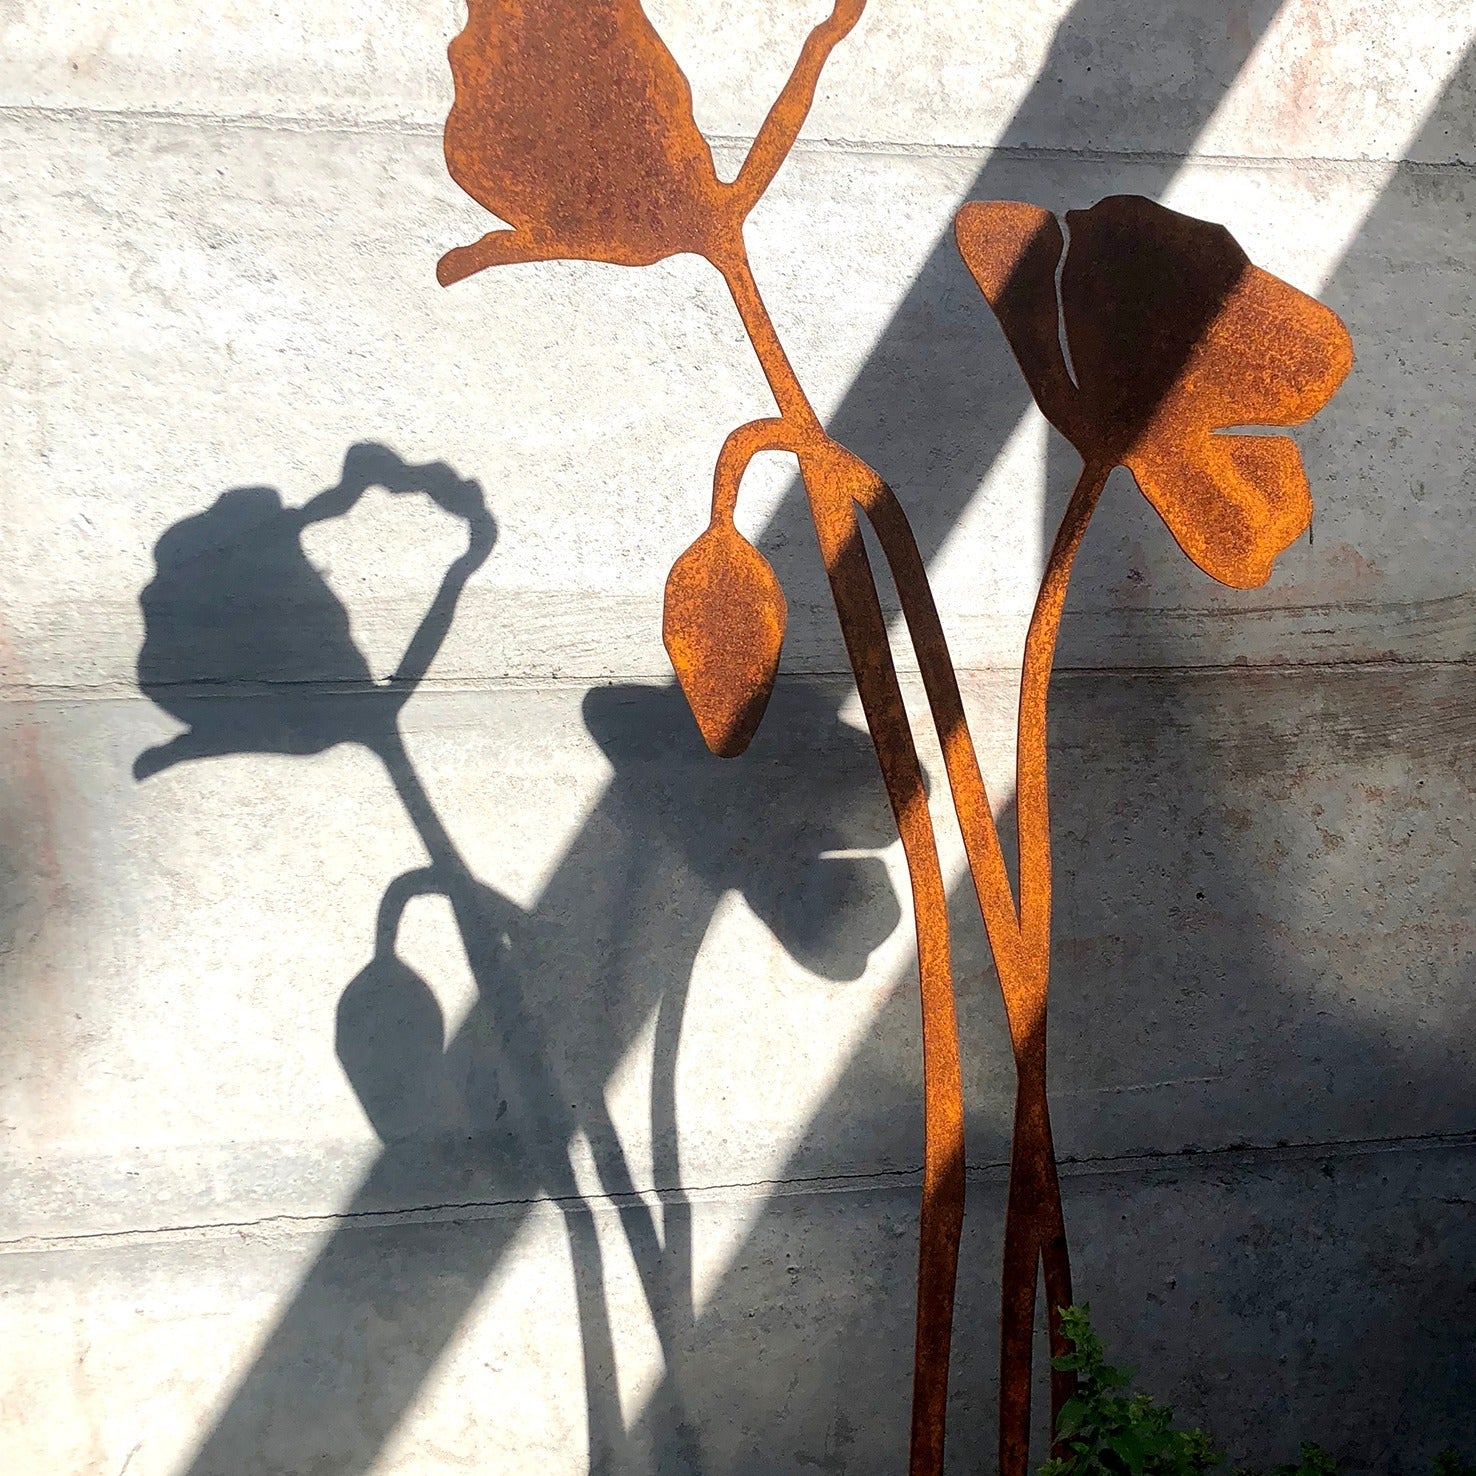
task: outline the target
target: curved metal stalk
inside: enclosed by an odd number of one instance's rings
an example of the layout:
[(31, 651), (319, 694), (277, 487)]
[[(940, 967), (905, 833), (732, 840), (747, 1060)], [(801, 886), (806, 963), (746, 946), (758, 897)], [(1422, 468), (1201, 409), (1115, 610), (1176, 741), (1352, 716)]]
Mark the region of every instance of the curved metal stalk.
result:
[[(1028, 1469), (1034, 1318), (1038, 1267), (1043, 1261), (1052, 1354), (1066, 1351), (1059, 1336), (1059, 1312), (1072, 1301), (1069, 1260), (1048, 1108), (1046, 1035), (1050, 956), (1052, 866), (1047, 779), (1047, 700), (1054, 653), (1073, 563), (1111, 468), (1088, 464), (1082, 468), (1048, 558), (1026, 639), (1018, 721), (1016, 811), (1020, 883), (1020, 972), (1008, 982), (1001, 972), (1017, 1073), (1017, 1096), (1007, 1208), (1002, 1292), (999, 1457), (1001, 1476), (1023, 1476)], [(1071, 1374), (1052, 1370), (1052, 1426), (1075, 1381)]]
[(883, 613), (855, 509), (874, 473), (827, 437), (794, 373), (766, 309), (740, 240), (735, 250), (719, 264), (789, 432), (787, 447), (797, 455), (814, 525), (856, 683), (907, 862), (915, 912), (923, 1031), (924, 1099), (924, 1180), (920, 1219), (916, 1337), (909, 1469), (912, 1476), (942, 1476), (953, 1302), (965, 1196), (963, 1104), (948, 932), (947, 897), (921, 768), (890, 649)]

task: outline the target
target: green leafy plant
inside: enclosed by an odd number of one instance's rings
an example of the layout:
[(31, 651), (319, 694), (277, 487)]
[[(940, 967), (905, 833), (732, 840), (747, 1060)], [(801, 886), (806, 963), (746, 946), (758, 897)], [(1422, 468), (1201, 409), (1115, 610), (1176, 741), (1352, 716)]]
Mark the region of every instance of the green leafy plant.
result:
[(1041, 1469), (1041, 1476), (1199, 1476), (1223, 1462), (1223, 1457), (1203, 1430), (1175, 1428), (1172, 1409), (1130, 1389), (1133, 1371), (1108, 1364), (1103, 1345), (1091, 1326), (1087, 1306), (1071, 1306), (1061, 1311), (1060, 1331), (1072, 1350), (1053, 1359), (1055, 1369), (1076, 1375), (1076, 1391), (1062, 1406), (1056, 1424), (1056, 1454)]
[[(1131, 1389), (1134, 1371), (1108, 1364), (1103, 1344), (1091, 1326), (1089, 1306), (1077, 1305), (1060, 1310), (1060, 1332), (1071, 1351), (1053, 1358), (1054, 1369), (1075, 1376), (1076, 1391), (1062, 1406), (1056, 1424), (1052, 1458), (1039, 1468), (1039, 1476), (1200, 1476), (1223, 1464), (1225, 1457), (1208, 1434), (1199, 1428), (1177, 1428), (1172, 1408)], [(1336, 1458), (1314, 1443), (1303, 1442), (1296, 1461), (1274, 1467), (1266, 1476), (1339, 1476)], [(1435, 1458), (1431, 1476), (1476, 1476), (1476, 1465), (1467, 1464), (1455, 1450), (1446, 1449)], [(1235, 1467), (1234, 1476), (1257, 1476), (1248, 1467)]]
[(1433, 1468), (1432, 1476), (1476, 1476), (1476, 1464), (1465, 1462), (1454, 1449), (1445, 1449), (1437, 1455)]
[[(1305, 1442), (1300, 1445), (1298, 1460), (1293, 1463), (1285, 1463), (1274, 1468), (1269, 1476), (1337, 1476), (1338, 1468), (1336, 1460), (1314, 1443)], [(1235, 1476), (1254, 1476), (1247, 1468), (1238, 1468)]]

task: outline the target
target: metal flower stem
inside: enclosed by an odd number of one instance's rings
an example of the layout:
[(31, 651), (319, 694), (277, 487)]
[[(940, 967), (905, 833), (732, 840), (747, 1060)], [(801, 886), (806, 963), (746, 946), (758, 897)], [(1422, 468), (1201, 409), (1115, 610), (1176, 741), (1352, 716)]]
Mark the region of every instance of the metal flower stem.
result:
[(953, 1295), (964, 1205), (964, 1153), (962, 1092), (948, 941), (947, 898), (923, 777), (887, 637), (885, 620), (856, 516), (857, 462), (826, 436), (776, 334), (741, 242), (719, 264), (788, 430), (787, 443), (798, 457), (813, 521), (855, 679), (906, 858), (915, 909), (922, 1009), (925, 1104), (925, 1155), (920, 1231), (916, 1350), (909, 1465), (911, 1476), (940, 1476), (942, 1463)]
[[(1043, 1263), (1052, 1355), (1067, 1351), (1060, 1336), (1059, 1312), (1072, 1302), (1069, 1256), (1049, 1117), (1046, 1065), (1052, 878), (1047, 771), (1047, 699), (1056, 643), (1073, 563), (1111, 468), (1086, 465), (1074, 489), (1047, 561), (1026, 639), (1018, 720), (1016, 811), (1020, 880), (1020, 932), (1022, 972), (1005, 991), (1018, 1083), (1008, 1196), (1002, 1288), (999, 1459), (1001, 1476), (1025, 1476), (1029, 1462), (1032, 1344), (1038, 1264)], [(1052, 1424), (1075, 1385), (1072, 1373), (1052, 1369)]]
[[(959, 1129), (940, 1141), (928, 1130), (920, 1253), (918, 1342), (913, 1414), (912, 1471), (941, 1470), (952, 1293), (963, 1204), (961, 1093), (958, 1088), (956, 1024), (947, 959), (946, 920), (930, 945), (931, 922), (922, 909), (938, 865), (934, 830), (904, 819), (922, 782), (868, 561), (859, 537), (855, 507), (865, 510), (894, 575), (939, 738), (974, 885), (1004, 994), (1018, 1074), (1006, 1224), (1001, 1320), (1000, 1467), (1003, 1476), (1018, 1476), (1027, 1469), (1036, 1270), (1043, 1264), (1053, 1353), (1062, 1351), (1057, 1313), (1072, 1300), (1070, 1266), (1046, 1093), (1046, 1005), (1049, 977), (1051, 863), (1046, 772), (1046, 702), (1052, 661), (1072, 563), (1110, 469), (1085, 468), (1071, 499), (1046, 567), (1028, 634), (1022, 675), (1017, 760), (1017, 829), (1021, 879), (1018, 911), (927, 572), (904, 512), (888, 485), (826, 438), (781, 346), (741, 250), (723, 271), (784, 418), (753, 429), (769, 444), (783, 442), (799, 456), (812, 512), (863, 703), (903, 838), (918, 912), (920, 965), (924, 1002), (924, 1073), (932, 1128), (943, 1128), (940, 1090), (954, 1101)], [(1052, 1372), (1052, 1418), (1073, 1390), (1070, 1373)], [(851, 476), (826, 476), (826, 454), (851, 460)], [(956, 1169), (947, 1159), (956, 1140)]]
[[(1072, 1302), (1069, 1258), (1051, 1133), (1046, 1088), (1046, 1001), (1049, 977), (1051, 866), (1046, 777), (1046, 701), (1054, 649), (1072, 563), (1110, 469), (1087, 468), (1073, 493), (1045, 570), (1026, 642), (1017, 745), (1017, 828), (1021, 873), (1021, 913), (1017, 914), (995, 826), (926, 569), (900, 504), (881, 480), (866, 508), (894, 575), (940, 738), (965, 848), (1004, 997), (1017, 1070), (1017, 1092), (1002, 1280), (1000, 1418), (1001, 1473), (1017, 1476), (1027, 1468), (1036, 1269), (1043, 1259), (1053, 1354), (1066, 1351), (1059, 1334), (1059, 1310)], [(1074, 1388), (1072, 1374), (1052, 1371), (1052, 1421)]]

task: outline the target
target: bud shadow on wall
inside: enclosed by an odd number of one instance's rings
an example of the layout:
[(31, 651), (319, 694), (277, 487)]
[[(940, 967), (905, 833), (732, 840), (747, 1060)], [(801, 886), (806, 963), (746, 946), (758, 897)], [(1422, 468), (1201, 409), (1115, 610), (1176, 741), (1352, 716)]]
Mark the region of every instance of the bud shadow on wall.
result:
[[(337, 1054), (384, 1148), (301, 1285), (292, 1307), (194, 1462), (194, 1471), (366, 1469), (506, 1254), (532, 1200), (558, 1204), (574, 1267), (592, 1463), (631, 1466), (618, 1394), (601, 1244), (571, 1163), (571, 1146), (586, 1143), (601, 1194), (622, 1199), (620, 1220), (670, 1376), (678, 1379), (693, 1325), (690, 1215), (679, 1188), (662, 1189), (659, 1221), (642, 1200), (604, 1099), (612, 1074), (654, 1017), (650, 1132), (657, 1186), (680, 1186), (675, 1080), (683, 1011), (695, 955), (723, 895), (736, 892), (802, 966), (830, 980), (856, 980), (901, 915), (881, 860), (843, 853), (886, 846), (892, 834), (866, 734), (838, 721), (833, 691), (784, 687), (740, 771), (708, 755), (674, 687), (609, 687), (587, 694), (583, 719), (615, 771), (603, 798), (530, 911), (474, 876), (418, 778), (398, 722), (446, 637), (465, 581), (491, 550), (496, 530), (479, 488), (442, 465), (411, 466), (382, 446), (351, 449), (340, 484), (295, 510), (267, 488), (234, 489), (160, 538), (157, 575), (141, 596), (147, 633), (138, 671), (141, 689), (188, 728), (136, 760), (141, 780), (181, 761), (244, 753), (307, 754), (354, 742), (377, 754), (427, 853), (428, 864), (391, 880), (373, 923), (373, 959), (343, 990), (336, 1025)], [(370, 486), (429, 498), (468, 523), (468, 551), (451, 564), (393, 679), (377, 685), (352, 636), (347, 612), (302, 549), (303, 528), (348, 513)], [(396, 949), (406, 905), (426, 894), (447, 899), (477, 988), (476, 1001), (448, 1042), (436, 994)], [(352, 1224), (363, 1214), (452, 1204), (508, 1207), (477, 1222), (374, 1229)], [(695, 1439), (678, 1398), (665, 1398), (661, 1466), (694, 1461)], [(391, 1355), (367, 1345), (379, 1320), (399, 1332)]]
[[(662, 1334), (669, 1374), (637, 1429), (625, 1434), (597, 1318), (586, 1329), (592, 1468), (767, 1471), (789, 1463), (826, 1469), (899, 1469), (904, 1436), (916, 1189), (897, 1190), (881, 1259), (835, 1215), (823, 1277), (760, 1255), (745, 1258), (719, 1290), (703, 1336)], [(192, 1472), (260, 1467), (265, 1450), (281, 1470), (366, 1471), (511, 1237), (516, 1218), (460, 1238), (444, 1227), (423, 1227), (381, 1252), (396, 1265), (398, 1340), (393, 1358), (366, 1346), (356, 1329), (384, 1293), (368, 1242), (331, 1241), (202, 1450)], [(1029, 403), (1012, 374), (1003, 393), (986, 394), (958, 370), (978, 353), (978, 297), (945, 237), (932, 253), (836, 414), (831, 433), (885, 470), (914, 510), (924, 554), (936, 553)], [(781, 687), (747, 764), (822, 733), (840, 752), (774, 793), (774, 807), (719, 835), (697, 820), (676, 828), (675, 840), (717, 859), (724, 844), (760, 858), (744, 879), (753, 894), (795, 899), (785, 942), (795, 951), (825, 944), (809, 932), (805, 882), (783, 868), (822, 849), (790, 822), (815, 806), (871, 816), (860, 832), (890, 838), (868, 743), (835, 721), (836, 703)], [(629, 989), (630, 959), (606, 956), (601, 919), (625, 920), (609, 880), (628, 868), (666, 884), (652, 854), (651, 792), (627, 808), (622, 772), (537, 908), (548, 967), (526, 961), (504, 977), (535, 982), (558, 996), (548, 1014), (518, 1011), (529, 1042), (572, 1019), (565, 980), (590, 978), (616, 998), (638, 997), (658, 971), (642, 964), (640, 989)], [(1003, 142), (1031, 145), (1048, 135), (1064, 100), (1088, 96), (1112, 110), (1096, 123), (1108, 148), (1118, 133), (1136, 137), (1142, 40), (1140, 9), (1124, 0), (1082, 0), (1068, 11)], [(916, 1102), (914, 996), (904, 989), (876, 1028), (858, 1065), (805, 1134), (797, 1171), (836, 1164), (835, 1144), (850, 1140), (895, 1153), (898, 1166), (915, 1163), (920, 1134)], [(381, 908), (378, 960), (346, 1000), (339, 1043), (374, 1114), (393, 1132), (407, 1120), (395, 1073), (371, 1039), (374, 1004), (402, 1010), (427, 1041), (434, 1025), (418, 985), (390, 956), (401, 899), (432, 879), (405, 877)], [(1198, 37), (1192, 81), (1154, 99), (1167, 131), (1189, 145), (1278, 9), (1272, 0), (1236, 0), (1223, 28), (1203, 33), (1199, 0), (1174, 0), (1157, 18), (1159, 35)], [(642, 954), (662, 960), (677, 937), (686, 962), (658, 974), (677, 990), (710, 914), (712, 871), (655, 827), (681, 885), (658, 936), (636, 940)], [(821, 582), (803, 499), (795, 489), (762, 541), (794, 602)], [(970, 1305), (966, 1285), (958, 1330), (966, 1382), (982, 1381), (992, 1361), (992, 1295)], [(479, 924), (468, 883), (457, 922), (508, 957), (531, 931), (503, 899), (482, 898), (490, 917)], [(390, 1146), (349, 1209), (377, 1207), (415, 1172), (419, 1154)], [(808, 1315), (796, 1301), (782, 1348), (722, 1337), (718, 1322), (732, 1311), (731, 1331), (773, 1326), (750, 1313), (791, 1307), (796, 1273), (809, 1292)], [(984, 1052), (990, 1084), (1007, 1079), (1007, 1053), (992, 981), (964, 1004), (988, 1015)], [(873, 897), (868, 915), (839, 920), (834, 935), (849, 953), (866, 934), (889, 931), (896, 900)], [(683, 1407), (683, 1387), (725, 1402), (721, 1417), (702, 1422), (728, 1449), (701, 1451)], [(1004, 152), (983, 167), (971, 193), (1013, 195), (1019, 168)], [(661, 1099), (680, 1020), (664, 994), (653, 1099)], [(723, 769), (714, 782), (721, 807), (760, 788), (747, 775)], [(574, 1253), (585, 1288), (599, 1282), (599, 1246), (586, 1235)], [(638, 699), (670, 712), (670, 732), (692, 733), (675, 693)], [(599, 1079), (581, 1071), (593, 1105), (584, 1128), (600, 1153)], [(996, 1157), (1001, 1123), (991, 1111), (971, 1142)], [(622, 1169), (612, 1148), (602, 1157), (603, 1188), (619, 1188)], [(1159, 159), (1137, 184), (1152, 193), (1174, 166)], [(636, 1209), (632, 1244), (653, 1245), (650, 1227)], [(549, 1143), (569, 1124), (561, 1118), (530, 1129)], [(977, 1283), (991, 1289), (997, 1257), (990, 1249), (975, 1263), (990, 1269)], [(960, 959), (960, 977), (986, 968), (979, 954)], [(976, 1195), (972, 1225), (995, 1223)], [(955, 1454), (988, 1445), (961, 1432)], [(844, 977), (855, 962), (811, 966)], [(568, 1183), (562, 1160), (550, 1167), (552, 1184)], [(784, 722), (786, 700), (812, 709)], [(842, 1263), (848, 1243), (860, 1259), (849, 1275)], [(975, 1420), (992, 1423), (987, 1395)], [(799, 1201), (776, 1204), (778, 1220)], [(622, 987), (604, 982), (613, 965)]]
[[(1191, 1103), (1179, 1137), (1206, 1147), (1295, 1136), (1322, 1103), (1324, 1124), (1361, 1095), (1375, 1135), (1400, 1101), (1469, 1101), (1469, 1041), (1442, 1041), (1318, 996), (1328, 959), (1302, 957), (1275, 925), (1305, 902), (1285, 854), (1246, 844), (1215, 713), (1183, 684), (1146, 705), (1099, 674), (1058, 682), (1052, 724), (1061, 886), (1053, 1035), (1064, 1155), (1131, 1154), (1159, 1077), (1126, 1077), (1122, 1062), (1210, 1057), (1200, 1095), (1171, 1097), (1160, 1121)], [(1473, 1293), (1462, 1277), (1476, 1250), (1457, 1168), (1426, 1155), (1417, 1161), (1221, 1159), (1067, 1181), (1081, 1286), (1144, 1376), (1247, 1453), (1285, 1454), (1296, 1433), (1349, 1442), (1468, 1438)], [(599, 1104), (598, 1062), (554, 1049), (577, 1017), (568, 980), (598, 980), (600, 1001), (659, 1001), (664, 1014), (652, 1101), (666, 1094), (690, 957), (711, 915), (715, 863), (762, 828), (750, 818), (706, 847), (707, 811), (758, 789), (734, 769), (690, 781), (640, 760), (659, 731), (696, 740), (674, 694), (633, 691), (590, 713), (590, 728), (611, 748), (617, 779), (532, 915), (438, 862), (394, 884), (381, 911), (377, 960), (346, 994), (338, 1043), (367, 1108), (392, 1139), (349, 1210), (381, 1207), (427, 1170), (415, 1125), (479, 1113), (486, 1184), (525, 1174), (553, 1187), (570, 1182), (558, 1135), (577, 1120), (596, 1148), (603, 1189), (618, 1189), (623, 1171)], [(867, 1199), (774, 1197), (733, 1266), (693, 1321), (682, 1205), (659, 1244), (644, 1208), (626, 1215), (627, 1236), (661, 1310), (668, 1377), (631, 1431), (621, 1422), (599, 1308), (600, 1250), (574, 1197), (564, 1202), (585, 1314), (593, 1466), (638, 1471), (899, 1470), (903, 1453), (916, 1191), (868, 1188)], [(192, 1470), (366, 1471), (522, 1222), (517, 1210), (501, 1221), (361, 1230), (331, 1240), (201, 1452)], [(1021, 384), (997, 396), (958, 365), (1006, 355), (982, 340), (986, 310), (946, 240), (929, 260), (830, 427), (896, 481), (929, 555), (940, 546), (1027, 406)], [(986, 1090), (972, 1094), (970, 1236), (961, 1285), (950, 1455), (954, 1469), (984, 1469), (992, 1445), (997, 1186), (988, 1169), (1002, 1153), (1003, 1027), (982, 953), (958, 950), (965, 1044)], [(423, 987), (392, 955), (401, 903), (420, 887), (456, 889), (458, 922), (488, 949), (478, 1027), (497, 1038), (433, 1056)], [(801, 1177), (835, 1161), (823, 1148), (845, 1130), (887, 1145), (920, 1140), (897, 1064), (915, 1061), (913, 994), (899, 991), (783, 1172)], [(1040, 120), (1093, 58), (1129, 115), (1145, 98), (1129, 81), (1142, 50), (1138, 9), (1083, 0), (1065, 20), (1021, 117)], [(1402, 172), (1329, 294), (1366, 356), (1371, 333), (1396, 334), (1419, 304), (1383, 295), (1410, 216)], [(842, 835), (885, 828), (869, 756), (826, 703), (783, 723), (783, 686), (763, 730), (780, 747), (813, 720), (839, 749), (856, 790), (817, 795), (804, 777), (775, 801), (839, 814)], [(1186, 147), (1276, 8), (1255, 4), (1207, 66), (1215, 85), (1184, 91)], [(1239, 732), (1265, 772), (1298, 736), (1294, 704), (1281, 725), (1257, 722), (1281, 697), (1262, 676), (1244, 686)], [(791, 497), (765, 540), (789, 590), (815, 580), (802, 505)], [(1100, 164), (1075, 204), (1122, 187), (1155, 194), (1175, 164), (1150, 158)], [(1423, 721), (1415, 710), (1395, 729), (1342, 734), (1344, 770), (1356, 779), (1373, 748), (1398, 756)], [(564, 1067), (576, 1086), (549, 1118), (500, 1110), (505, 1076), (536, 1095)], [(1468, 944), (1417, 943), (1433, 996), (1471, 978)], [(633, 939), (622, 876), (673, 890), (671, 911)], [(1469, 815), (1470, 765), (1437, 737), (1418, 752), (1441, 768), (1453, 814)], [(1414, 915), (1400, 857), (1373, 840), (1389, 921)], [(407, 1072), (378, 1037), (376, 1021), (398, 1010), (425, 1068)], [(974, 197), (1017, 195), (1022, 165), (1004, 152), (974, 182)], [(875, 891), (845, 933), (882, 935), (895, 912)], [(1470, 697), (1427, 688), (1441, 723), (1468, 721)], [(757, 852), (764, 867), (795, 855), (795, 833), (781, 824)], [(1183, 765), (1182, 779), (1161, 797), (1144, 789), (1152, 760)], [(430, 1180), (465, 1188), (465, 1155), (451, 1147)], [(1393, 484), (1408, 454), (1380, 446), (1370, 475)], [(1428, 900), (1432, 915), (1464, 918), (1458, 881)], [(1392, 352), (1368, 418), (1402, 394)], [(362, 1325), (373, 1308), (393, 1322), (393, 1346), (376, 1345)], [(1094, 532), (1078, 594), (1089, 592), (1110, 521)], [(1378, 920), (1342, 946), (1361, 965), (1381, 933)], [(798, 891), (798, 878), (746, 873), (755, 890)], [(1450, 199), (1427, 229), (1469, 233)], [(493, 1064), (485, 1092), (462, 1086), (471, 1059)], [(1325, 686), (1316, 714), (1338, 729), (1339, 689)], [(506, 1062), (505, 1018), (535, 1062)], [(1221, 922), (1216, 930), (1187, 912), (1202, 889)], [(1182, 867), (1185, 847), (1214, 883), (1205, 888)], [(680, 824), (657, 818), (672, 785)], [(1358, 369), (1330, 425), (1361, 391)], [(624, 741), (614, 716), (625, 704), (633, 721)], [(1378, 955), (1392, 985), (1397, 947)], [(1446, 455), (1429, 480), (1459, 475)], [(1203, 1355), (1173, 1367), (1193, 1338)], [(1224, 1114), (1264, 1103), (1264, 1118)], [(1225, 1004), (1195, 1019), (1196, 1000)]]

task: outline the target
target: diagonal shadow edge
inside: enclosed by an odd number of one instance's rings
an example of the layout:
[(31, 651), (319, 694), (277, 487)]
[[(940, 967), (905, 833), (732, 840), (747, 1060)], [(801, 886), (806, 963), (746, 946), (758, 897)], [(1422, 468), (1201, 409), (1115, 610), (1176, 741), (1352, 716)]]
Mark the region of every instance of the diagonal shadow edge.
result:
[[(897, 335), (899, 322), (918, 312), (930, 272), (946, 270), (953, 265), (951, 240), (946, 233), (936, 245), (928, 266), (919, 276), (920, 285), (913, 288), (889, 327), (887, 336)], [(988, 427), (980, 439), (983, 446), (1002, 445), (1010, 427), (1030, 406), (1029, 395), (1018, 389), (1014, 401), (1001, 409), (999, 427)], [(849, 407), (856, 403), (863, 407), (869, 399), (865, 368), (833, 420), (832, 429), (844, 440)], [(765, 542), (770, 542), (776, 534), (782, 541), (785, 537), (784, 519), (797, 517), (803, 505), (796, 483), (791, 488), (777, 519), (778, 528), (771, 526)], [(945, 505), (968, 499), (980, 478), (982, 465), (971, 479), (967, 479), (956, 487), (944, 489), (937, 501)], [(988, 193), (991, 168), (987, 165), (974, 182), (970, 193)], [(207, 1441), (193, 1469), (208, 1468), (209, 1454), (213, 1441)], [(922, 543), (925, 555), (936, 550), (936, 541), (927, 540)], [(1041, 74), (1047, 75), (1052, 69), (1048, 64)], [(371, 1169), (365, 1188), (375, 1175)], [(1059, 31), (1054, 45), (1061, 45)], [(353, 1202), (358, 1203), (362, 1195), (362, 1189)], [(1022, 111), (1029, 112), (1029, 100)], [(905, 332), (901, 335), (905, 342), (909, 335)]]
[[(872, 433), (866, 407), (874, 402), (877, 385), (885, 382), (892, 372), (882, 361), (887, 343), (895, 338), (905, 345), (913, 336), (910, 323), (921, 315), (924, 289), (915, 285), (895, 316), (885, 336), (830, 422), (835, 435), (871, 455), (868, 443)], [(926, 553), (935, 553), (951, 517), (973, 492), (994, 454), (1029, 403), (1022, 390), (1014, 403), (1003, 406), (979, 435), (981, 454), (975, 461), (973, 479), (959, 478), (953, 485), (934, 490), (943, 515), (919, 533)], [(782, 543), (797, 527), (801, 511), (793, 488), (765, 541)], [(212, 1463), (215, 1455), (230, 1455), (218, 1443), (232, 1422), (228, 1410), (197, 1456), (192, 1470), (224, 1469)], [(238, 1388), (234, 1401), (250, 1402), (252, 1381), (270, 1373), (275, 1338), (264, 1348), (260, 1362)], [(952, 269), (951, 244), (943, 239), (918, 278)], [(971, 195), (988, 195), (992, 168), (987, 163), (970, 190)], [(387, 1424), (377, 1432), (381, 1443), (393, 1426)], [(1072, 14), (1091, 8), (1084, 2)], [(1060, 29), (1068, 30), (1069, 17)], [(290, 1310), (283, 1323), (293, 1319)], [(1062, 44), (1059, 31), (1055, 46)]]
[[(1357, 233), (1331, 267), (1318, 293), (1337, 305), (1358, 283), (1357, 266), (1361, 247), (1378, 227), (1381, 213), (1405, 178), (1417, 175), (1431, 166), (1401, 162), (1393, 166), (1383, 187), (1370, 200)], [(1476, 40), (1470, 43), (1420, 123), (1416, 136), (1438, 136), (1443, 118), (1476, 81)], [(1456, 1131), (1446, 1135), (1388, 1140), (1390, 1149), (1396, 1144), (1418, 1151), (1446, 1146), (1457, 1150), (1470, 1147), (1471, 1133)], [(1319, 1149), (1342, 1149), (1353, 1154), (1381, 1146), (1381, 1139), (1362, 1140), (1355, 1136), (1345, 1143), (1315, 1145)], [(1247, 1154), (1265, 1154), (1270, 1161), (1290, 1146), (1284, 1143), (1261, 1145), (1250, 1143), (1237, 1145), (1237, 1151)], [(970, 1159), (970, 1183), (993, 1183), (997, 1166)], [(803, 1170), (798, 1158), (787, 1161), (777, 1176), (779, 1182), (788, 1183)], [(1053, 435), (1048, 453), (1053, 458), (1075, 463), (1071, 454), (1062, 455), (1067, 443)], [(714, 1318), (718, 1292), (707, 1298), (703, 1317)], [(649, 1405), (652, 1416), (661, 1414), (660, 1390)], [(1047, 514), (1046, 540), (1052, 533), (1049, 504), (1043, 511)], [(985, 989), (993, 987), (992, 971), (980, 982)], [(1454, 164), (1451, 169), (1469, 171), (1469, 164)], [(677, 1378), (676, 1371), (668, 1371), (667, 1383)], [(1053, 476), (1047, 473), (1047, 487), (1053, 485)], [(987, 1274), (994, 1275), (995, 1266), (986, 1266)], [(1043, 1337), (1043, 1323), (1037, 1330), (1037, 1337)], [(1311, 1152), (1314, 1145), (1308, 1145), (1299, 1151)], [(700, 1324), (693, 1341), (700, 1341)], [(1081, 1167), (1090, 1173), (1090, 1164), (1084, 1162)], [(960, 886), (968, 889), (966, 874)], [(833, 1097), (842, 1095), (838, 1086)], [(741, 1250), (734, 1259), (742, 1259)]]

